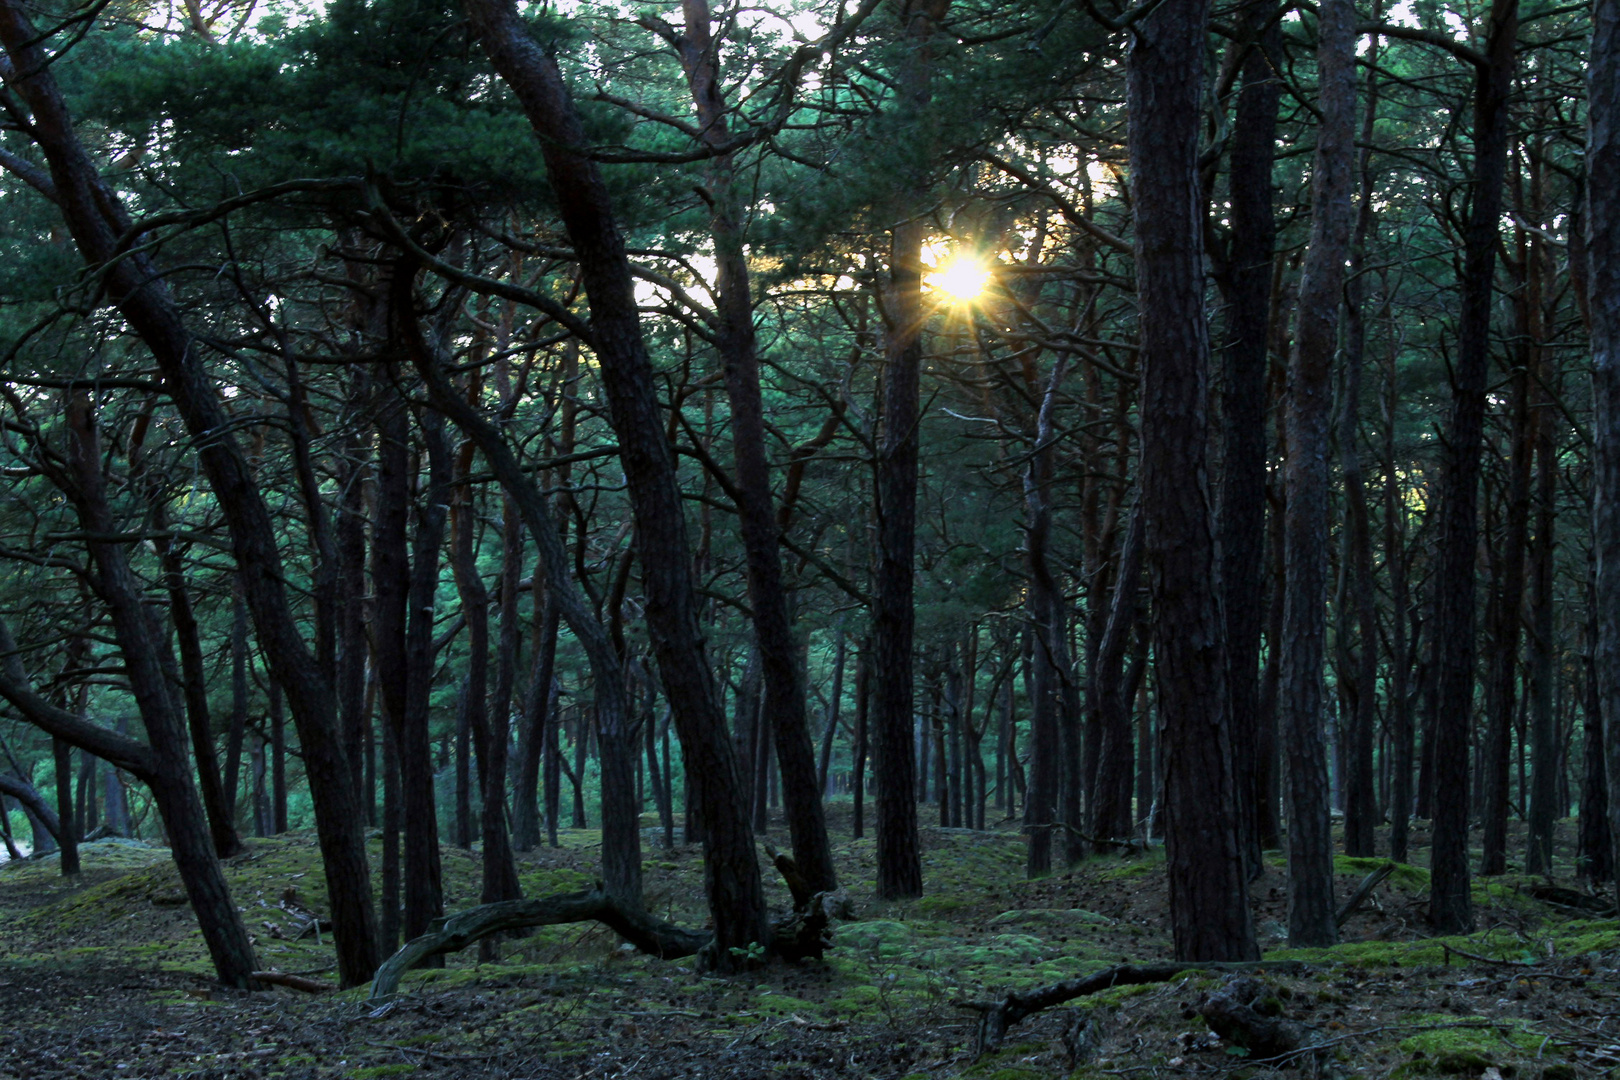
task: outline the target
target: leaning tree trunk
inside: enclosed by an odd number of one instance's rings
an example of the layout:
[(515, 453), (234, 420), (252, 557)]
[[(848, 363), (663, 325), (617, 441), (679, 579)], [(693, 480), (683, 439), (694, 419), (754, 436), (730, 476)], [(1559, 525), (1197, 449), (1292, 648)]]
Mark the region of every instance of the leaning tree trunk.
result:
[[(123, 541), (116, 539), (91, 539), (86, 542), (97, 571), (97, 589), (107, 606), (123, 660), (124, 671), (148, 736), (152, 766), (142, 777), (149, 786), (163, 820), (173, 858), (220, 980), (228, 986), (254, 989), (255, 958), (244, 920), (230, 895), (192, 776), (184, 711), (171, 690), (172, 658), (166, 658), (165, 638), (142, 594), (142, 587), (130, 565)], [(70, 477), (62, 477), (64, 491), (74, 504), (84, 531), (91, 537), (116, 537), (121, 530), (108, 505), (100, 439), (89, 394), (79, 391), (70, 396), (67, 409)]]
[(329, 686), (300, 633), (286, 594), (284, 574), (270, 511), (233, 436), (214, 381), (203, 370), (200, 354), (160, 271), (146, 252), (122, 255), (118, 244), (132, 227), (128, 212), (101, 179), (78, 137), (36, 29), (13, 0), (0, 1), (0, 37), (14, 71), (25, 73), (7, 84), (32, 113), (29, 133), (48, 161), (59, 210), (82, 256), (92, 265), (109, 267), (101, 278), (106, 294), (150, 350), (187, 430), (198, 440), (199, 459), (227, 525), (246, 594), (274, 679), (287, 689), (300, 737), (331, 903), (340, 979), (348, 986), (368, 979), (376, 964), (376, 927), (365, 848), (364, 825), (343, 755)]
[(1435, 607), (1433, 639), (1435, 662), (1433, 785), (1445, 797), (1433, 797), (1430, 918), (1439, 933), (1467, 933), (1473, 926), (1468, 860), (1468, 749), (1475, 677), (1475, 575), (1478, 529), (1478, 495), (1489, 362), (1491, 303), (1508, 143), (1508, 98), (1514, 68), (1519, 0), (1493, 0), (1486, 56), (1476, 75), (1473, 124), (1475, 153), (1471, 199), (1464, 237), (1464, 266), (1453, 403), (1443, 442), (1448, 450), (1440, 481), (1438, 559), (1434, 577)]
[[(599, 166), (580, 151), (588, 139), (555, 59), (535, 43), (510, 0), (467, 0), (466, 9), (473, 28), (499, 74), (518, 98), (538, 138), (564, 226), (577, 255), (591, 315), (588, 340), (596, 354), (639, 536), (649, 538), (640, 551), (648, 626), (665, 689), (683, 745), (705, 827), (705, 872), (716, 937), (709, 960), (723, 967), (735, 963), (731, 949), (743, 949), (767, 936), (765, 899), (752, 837), (739, 793), (735, 763), (699, 624), (680, 492), (640, 322), (629, 261)], [(533, 519), (526, 521), (532, 534), (549, 526)], [(481, 449), (495, 462), (490, 447), (480, 439)]]
[(1239, 841), (1229, 741), (1225, 654), (1217, 591), (1216, 546), (1206, 472), (1208, 436), (1207, 395), (1209, 351), (1203, 300), (1204, 275), (1198, 160), (1205, 39), (1209, 10), (1207, 0), (1166, 0), (1139, 21), (1131, 37), (1127, 90), (1131, 189), (1136, 217), (1135, 250), (1141, 334), (1141, 493), (1159, 696), (1171, 920), (1178, 959), (1258, 959)]
[(719, 324), (717, 340), (730, 407), (737, 509), (746, 559), (748, 591), (763, 677), (765, 711), (771, 720), (795, 862), (809, 889), (829, 892), (837, 887), (807, 716), (805, 694), (783, 578), (765, 442), (764, 413), (750, 283), (742, 225), (743, 213), (733, 186), (734, 157), (722, 149), (729, 140), (726, 106), (721, 90), (719, 44), (713, 37), (708, 0), (684, 0), (685, 35), (677, 41), (705, 145), (717, 152), (708, 164), (707, 191), (715, 253)]

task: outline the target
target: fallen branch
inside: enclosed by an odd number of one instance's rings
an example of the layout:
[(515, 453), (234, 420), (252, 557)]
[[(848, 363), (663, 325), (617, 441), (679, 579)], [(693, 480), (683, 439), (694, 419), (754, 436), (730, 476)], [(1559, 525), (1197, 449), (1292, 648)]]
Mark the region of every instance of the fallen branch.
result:
[(255, 971), (252, 975), (253, 980), (263, 983), (284, 986), (292, 989), (314, 994), (337, 991), (339, 987), (330, 983), (293, 974), (273, 971)]
[(1079, 839), (1096, 847), (1113, 846), (1121, 848), (1131, 853), (1144, 852), (1148, 849), (1142, 842), (1136, 840), (1114, 839), (1095, 837), (1066, 822), (1050, 822), (1052, 823), (1025, 824), (1022, 831), (1031, 832), (1043, 829), (1062, 829)]
[(1355, 892), (1336, 915), (1336, 927), (1342, 927), (1355, 912), (1372, 894), (1376, 887), (1393, 873), (1396, 865), (1392, 860), (1376, 868), (1365, 877)]
[(1023, 992), (1011, 992), (1000, 1002), (963, 1002), (963, 1007), (982, 1012), (977, 1034), (977, 1054), (998, 1049), (1010, 1028), (1037, 1012), (1119, 986), (1151, 984), (1168, 981), (1185, 972), (1197, 971), (1246, 972), (1270, 971), (1287, 974), (1299, 974), (1310, 970), (1309, 965), (1297, 961), (1259, 962), (1199, 962), (1195, 961), (1116, 966), (1093, 974)]
[(1493, 958), (1478, 954), (1468, 952), (1442, 942), (1442, 947), (1448, 967), (1451, 954), (1465, 959), (1496, 966), (1523, 968), (1532, 968), (1540, 966), (1538, 962), (1512, 960)]
[[(712, 941), (712, 933), (690, 931), (651, 916), (644, 910), (607, 894), (598, 886), (582, 892), (487, 904), (435, 921), (427, 932), (408, 942), (376, 971), (368, 1001), (376, 1006), (391, 1001), (404, 975), (430, 957), (461, 951), (485, 937), (504, 931), (594, 921), (608, 927), (640, 951), (669, 961), (701, 953)], [(827, 931), (832, 915), (829, 909), (839, 903), (836, 894), (818, 893), (802, 908), (777, 921), (765, 951), (790, 961), (820, 956), (829, 943)]]
[(483, 938), (503, 931), (590, 921), (600, 922), (614, 930), (641, 951), (672, 960), (695, 954), (709, 942), (713, 935), (686, 931), (656, 919), (597, 888), (580, 892), (485, 904), (434, 922), (427, 932), (409, 941), (376, 971), (369, 1001), (377, 1005), (392, 999), (403, 976), (429, 957), (461, 951)]
[(1533, 898), (1552, 906), (1580, 912), (1598, 917), (1612, 917), (1617, 911), (1611, 899), (1605, 896), (1597, 896), (1550, 884), (1532, 884), (1527, 891)]

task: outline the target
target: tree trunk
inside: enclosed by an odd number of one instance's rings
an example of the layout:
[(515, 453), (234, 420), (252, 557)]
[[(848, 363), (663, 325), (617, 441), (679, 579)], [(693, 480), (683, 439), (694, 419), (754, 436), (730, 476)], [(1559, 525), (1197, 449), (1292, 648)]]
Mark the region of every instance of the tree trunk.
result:
[(102, 279), (106, 294), (150, 350), (189, 433), (198, 440), (199, 459), (227, 523), (249, 603), (274, 676), (290, 693), (312, 796), (331, 903), (341, 979), (347, 986), (368, 978), (376, 962), (376, 937), (363, 830), (338, 740), (329, 686), (299, 633), (288, 600), (270, 511), (233, 436), (214, 382), (203, 370), (201, 359), (162, 274), (145, 251), (121, 256), (118, 242), (132, 227), (128, 212), (106, 186), (78, 138), (42, 47), (43, 40), (16, 4), (0, 2), (0, 36), (14, 70), (27, 74), (9, 84), (33, 114), (29, 133), (47, 157), (61, 215), (87, 263), (110, 266)]
[(1514, 70), (1519, 0), (1492, 0), (1485, 63), (1477, 70), (1474, 99), (1474, 159), (1472, 188), (1464, 241), (1464, 266), (1453, 402), (1443, 441), (1448, 450), (1441, 475), (1434, 622), (1435, 677), (1433, 775), (1435, 790), (1446, 794), (1433, 799), (1434, 824), (1431, 857), (1430, 920), (1438, 933), (1467, 933), (1473, 926), (1468, 860), (1468, 747), (1475, 675), (1475, 582), (1478, 527), (1478, 493), (1486, 400), (1494, 271), (1508, 144), (1508, 97)]
[[(247, 928), (230, 895), (192, 775), (187, 728), (181, 707), (172, 695), (163, 639), (121, 541), (90, 539), (86, 543), (96, 567), (98, 592), (107, 606), (123, 658), (125, 674), (147, 733), (151, 767), (138, 775), (147, 783), (163, 821), (173, 858), (221, 983), (238, 988), (255, 988), (252, 973), (257, 967)], [(67, 415), (70, 479), (63, 477), (64, 491), (75, 505), (82, 528), (92, 536), (114, 536), (121, 530), (108, 505), (99, 434), (89, 395), (81, 391), (69, 397)], [(14, 643), (0, 641), (0, 650), (15, 651)]]
[[(1594, 598), (1596, 628), (1592, 676), (1604, 735), (1610, 840), (1620, 835), (1620, 710), (1620, 2), (1597, 0), (1592, 10), (1593, 33), (1588, 78), (1588, 128), (1586, 158), (1589, 219), (1586, 223), (1588, 297), (1593, 368), (1593, 546), (1596, 560)], [(1609, 848), (1611, 878), (1615, 860), (1615, 851)]]
[(1518, 344), (1510, 378), (1510, 450), (1508, 485), (1498, 573), (1494, 576), (1498, 589), (1486, 611), (1491, 622), (1486, 678), (1486, 729), (1480, 754), (1483, 777), (1483, 823), (1481, 876), (1495, 876), (1506, 872), (1513, 722), (1518, 698), (1519, 647), (1525, 591), (1525, 555), (1528, 542), (1531, 473), (1534, 447), (1530, 399), (1530, 357), (1521, 340), (1529, 331), (1523, 296), (1518, 299)]
[[(158, 544), (165, 589), (170, 599), (170, 613), (180, 654), (179, 682), (182, 690), (198, 785), (216, 853), (221, 858), (231, 858), (242, 851), (242, 843), (235, 824), (235, 787), (223, 784), (215, 748), (207, 696), (206, 673), (199, 627), (186, 585), (181, 557), (172, 539), (165, 539)], [(162, 528), (163, 517), (160, 506), (156, 512), (157, 527)], [(245, 634), (246, 611), (243, 607), (239, 616)], [(233, 628), (233, 666), (236, 640)], [(172, 658), (165, 657), (167, 664), (172, 667)]]
[(1411, 654), (1408, 647), (1409, 599), (1406, 501), (1396, 457), (1396, 405), (1399, 370), (1392, 334), (1382, 407), (1384, 490), (1384, 549), (1391, 597), (1389, 702), (1392, 754), (1389, 807), (1391, 858), (1397, 862), (1408, 862), (1409, 819), (1413, 808), (1413, 773), (1414, 742), (1410, 682)]
[(1323, 671), (1326, 658), (1325, 588), (1328, 556), (1329, 437), (1332, 365), (1337, 343), (1339, 309), (1353, 221), (1355, 70), (1355, 14), (1348, 0), (1326, 0), (1321, 4), (1318, 40), (1320, 123), (1312, 167), (1312, 226), (1297, 302), (1298, 321), (1289, 372), (1286, 476), (1284, 621), (1281, 648), (1281, 731), (1287, 757), (1288, 901), (1289, 944), (1294, 947), (1324, 947), (1336, 943), (1332, 841), (1324, 731)]
[[(1273, 208), (1273, 163), (1281, 85), (1272, 67), (1280, 47), (1280, 30), (1274, 21), (1275, 0), (1249, 0), (1240, 13), (1240, 48), (1247, 48), (1231, 137), (1229, 192), (1231, 236), (1217, 280), (1226, 304), (1226, 341), (1222, 356), (1222, 469), (1219, 499), (1220, 576), (1226, 636), (1230, 722), (1241, 840), (1250, 878), (1260, 870), (1260, 809), (1263, 798), (1260, 761), (1259, 664), (1264, 595), (1266, 486), (1266, 379), (1271, 311), (1272, 264), (1276, 229)], [(1102, 839), (1129, 834), (1104, 831), (1098, 823), (1094, 833)]]
[(1215, 538), (1206, 476), (1208, 344), (1203, 302), (1204, 272), (1198, 162), (1207, 0), (1166, 0), (1133, 28), (1127, 82), (1131, 194), (1136, 216), (1135, 251), (1141, 334), (1141, 486), (1166, 789), (1171, 922), (1177, 959), (1258, 959), (1238, 838), (1226, 695), (1226, 659), (1219, 613)]
[[(708, 162), (707, 191), (716, 264), (717, 341), (730, 406), (737, 510), (745, 553), (749, 597), (762, 668), (766, 716), (770, 717), (782, 781), (786, 814), (797, 868), (812, 891), (829, 891), (837, 888), (808, 721), (805, 697), (782, 572), (764, 436), (764, 413), (750, 283), (739, 201), (733, 187), (733, 157), (718, 151)], [(726, 104), (721, 92), (719, 44), (712, 35), (708, 0), (683, 0), (686, 33), (677, 43), (705, 145), (717, 150), (729, 141)]]
[[(535, 43), (510, 0), (467, 0), (466, 8), (473, 28), (498, 72), (517, 97), (537, 135), (565, 228), (577, 255), (591, 315), (591, 332), (639, 537), (647, 538), (640, 551), (648, 626), (665, 689), (689, 761), (705, 832), (705, 876), (716, 935), (708, 961), (725, 968), (736, 963), (729, 950), (767, 939), (765, 901), (753, 842), (739, 793), (736, 768), (698, 621), (683, 509), (639, 317), (628, 260), (605, 183), (597, 165), (579, 151), (588, 140), (555, 60)], [(603, 726), (604, 731), (622, 721), (622, 709)], [(544, 526), (530, 520), (531, 534)]]
[(1345, 786), (1345, 852), (1354, 857), (1373, 857), (1376, 848), (1377, 786), (1373, 763), (1377, 722), (1378, 626), (1369, 504), (1359, 443), (1362, 390), (1366, 348), (1364, 256), (1367, 236), (1371, 230), (1376, 183), (1370, 160), (1378, 109), (1377, 42), (1375, 38), (1369, 56), (1369, 76), (1360, 142), (1358, 197), (1345, 292), (1344, 377), (1338, 436), (1345, 504), (1343, 556), (1346, 565), (1349, 606), (1356, 625), (1357, 649), (1351, 654), (1348, 634), (1341, 635), (1339, 655), (1350, 718)]
[(1141, 573), (1144, 526), (1140, 510), (1132, 511), (1119, 561), (1119, 569), (1106, 626), (1097, 651), (1094, 673), (1096, 687), (1094, 698), (1099, 714), (1098, 730), (1102, 741), (1096, 789), (1092, 799), (1091, 834), (1099, 840), (1121, 840), (1131, 836), (1133, 820), (1131, 799), (1134, 755), (1130, 715), (1130, 689), (1126, 684), (1126, 658), (1135, 629)]
[[(475, 742), (481, 810), (482, 864), (482, 904), (521, 898), (508, 827), (505, 791), (511, 688), (510, 674), (516, 658), (502, 658), (505, 700), (496, 702), (496, 715), (491, 715), (487, 693), (488, 678), (490, 594), (478, 569), (475, 547), (475, 515), (470, 487), (462, 482), (453, 496), (450, 559), (459, 597), (468, 626), (467, 721)], [(501, 585), (502, 650), (516, 653), (516, 597), (522, 552), (521, 533), (504, 535)], [(457, 472), (459, 479), (465, 481), (472, 468), (474, 445), (470, 439), (460, 450)], [(477, 397), (479, 384), (475, 379), (469, 389), (469, 398)], [(515, 514), (510, 524), (514, 531), (519, 526)]]
[(1060, 783), (1067, 757), (1063, 747), (1061, 683), (1067, 674), (1059, 659), (1066, 654), (1066, 621), (1062, 616), (1062, 595), (1051, 569), (1048, 552), (1052, 523), (1052, 442), (1057, 393), (1066, 370), (1066, 357), (1059, 356), (1041, 400), (1024, 487), (1028, 517), (1025, 532), (1025, 549), (1030, 577), (1028, 595), (1030, 624), (1034, 645), (1031, 661), (1031, 752), (1033, 759), (1025, 810), (1025, 828), (1028, 838), (1026, 873), (1031, 879), (1052, 870), (1053, 829), (1059, 822)]
[(57, 790), (57, 812), (60, 825), (58, 841), (61, 852), (61, 873), (65, 876), (77, 875), (80, 871), (80, 862), (78, 850), (79, 824), (74, 812), (72, 777), (73, 773), (71, 757), (72, 744), (60, 737), (52, 737), (54, 773)]

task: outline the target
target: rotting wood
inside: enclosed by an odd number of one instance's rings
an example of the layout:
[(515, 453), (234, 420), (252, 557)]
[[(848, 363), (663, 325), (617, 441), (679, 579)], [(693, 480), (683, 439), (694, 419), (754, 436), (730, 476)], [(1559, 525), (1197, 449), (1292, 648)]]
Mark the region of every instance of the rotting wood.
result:
[(976, 1053), (980, 1054), (997, 1049), (1012, 1026), (1040, 1011), (1119, 986), (1142, 985), (1168, 981), (1185, 972), (1202, 971), (1301, 974), (1312, 970), (1311, 966), (1298, 961), (1192, 962), (1169, 961), (1149, 964), (1123, 964), (1080, 977), (1022, 992), (1012, 992), (999, 1002), (965, 1002), (962, 1006), (982, 1013), (977, 1032)]
[(1394, 862), (1386, 862), (1366, 875), (1356, 891), (1339, 910), (1336, 916), (1336, 926), (1341, 928), (1355, 912), (1372, 894), (1376, 887), (1393, 873), (1396, 865)]

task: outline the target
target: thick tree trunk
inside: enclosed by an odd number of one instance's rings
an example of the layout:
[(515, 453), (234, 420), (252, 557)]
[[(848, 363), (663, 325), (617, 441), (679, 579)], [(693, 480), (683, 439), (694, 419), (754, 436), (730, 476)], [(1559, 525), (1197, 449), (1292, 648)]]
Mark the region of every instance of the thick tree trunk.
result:
[(1340, 625), (1348, 626), (1353, 614), (1358, 648), (1351, 654), (1348, 634), (1342, 635), (1338, 650), (1350, 716), (1345, 784), (1345, 850), (1348, 855), (1371, 858), (1376, 852), (1377, 786), (1374, 768), (1374, 750), (1377, 722), (1378, 627), (1369, 504), (1359, 443), (1362, 391), (1366, 349), (1364, 251), (1372, 225), (1376, 185), (1370, 157), (1378, 110), (1377, 45), (1374, 41), (1368, 62), (1370, 71), (1360, 140), (1358, 197), (1345, 292), (1344, 374), (1342, 402), (1337, 431), (1344, 492), (1344, 541), (1342, 550), (1346, 566), (1349, 608)]
[[(1276, 0), (1251, 0), (1242, 7), (1240, 46), (1247, 49), (1231, 136), (1229, 191), (1231, 232), (1222, 270), (1216, 277), (1226, 304), (1226, 340), (1222, 353), (1222, 465), (1218, 514), (1221, 589), (1226, 633), (1230, 723), (1241, 839), (1250, 878), (1260, 871), (1262, 772), (1260, 765), (1259, 659), (1264, 606), (1266, 482), (1266, 391), (1275, 233), (1272, 172), (1282, 86), (1272, 67), (1280, 42), (1280, 30), (1273, 21)], [(1102, 838), (1128, 835), (1103, 830), (1098, 823), (1094, 834)]]
[(1320, 6), (1318, 50), (1321, 117), (1312, 167), (1312, 227), (1297, 299), (1298, 322), (1289, 371), (1286, 472), (1284, 621), (1281, 648), (1281, 732), (1287, 756), (1288, 876), (1288, 940), (1293, 947), (1322, 947), (1336, 943), (1332, 841), (1324, 731), (1323, 673), (1326, 657), (1325, 589), (1328, 555), (1329, 438), (1333, 361), (1337, 344), (1340, 305), (1353, 221), (1355, 70), (1355, 12), (1348, 0), (1325, 0)]
[(1492, 0), (1485, 61), (1477, 70), (1474, 100), (1474, 157), (1472, 190), (1464, 240), (1464, 266), (1453, 403), (1443, 442), (1448, 450), (1440, 481), (1434, 628), (1435, 672), (1433, 783), (1446, 796), (1433, 798), (1434, 827), (1431, 854), (1430, 919), (1438, 933), (1467, 933), (1473, 926), (1468, 860), (1468, 749), (1475, 677), (1475, 583), (1478, 528), (1478, 496), (1489, 358), (1492, 295), (1508, 144), (1508, 97), (1514, 70), (1519, 0)]
[[(1612, 0), (1595, 0), (1592, 11), (1593, 34), (1588, 72), (1588, 129), (1586, 157), (1589, 218), (1586, 224), (1588, 296), (1593, 367), (1593, 546), (1595, 555), (1593, 681), (1605, 743), (1610, 842), (1620, 834), (1620, 679), (1620, 4)], [(1611, 873), (1617, 861), (1612, 846), (1609, 852)]]
[(1131, 191), (1136, 217), (1135, 250), (1141, 333), (1142, 506), (1159, 698), (1167, 811), (1167, 846), (1172, 930), (1178, 959), (1256, 959), (1259, 955), (1248, 908), (1229, 742), (1225, 654), (1217, 591), (1216, 546), (1206, 472), (1208, 343), (1203, 301), (1204, 271), (1198, 164), (1207, 0), (1166, 0), (1133, 28), (1127, 82)]

